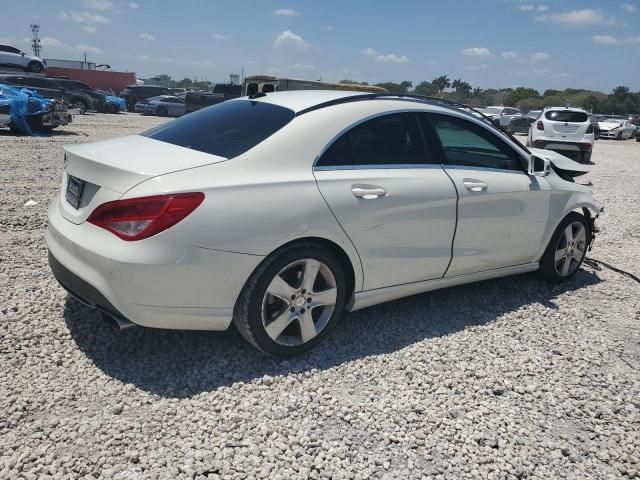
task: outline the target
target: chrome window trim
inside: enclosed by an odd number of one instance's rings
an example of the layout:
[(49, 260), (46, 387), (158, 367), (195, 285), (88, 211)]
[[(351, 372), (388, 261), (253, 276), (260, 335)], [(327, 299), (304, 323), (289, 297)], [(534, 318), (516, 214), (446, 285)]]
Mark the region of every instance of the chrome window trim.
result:
[(494, 168), (488, 167), (474, 166), (456, 165), (442, 164), (442, 168), (445, 170), (449, 169), (454, 170), (465, 170), (484, 171), (500, 173), (511, 173), (525, 175), (529, 175), (521, 170), (505, 169)]
[(368, 164), (364, 165), (352, 165), (330, 166), (314, 166), (312, 171), (327, 171), (350, 170), (376, 170), (399, 169), (442, 169), (444, 165), (438, 164)]

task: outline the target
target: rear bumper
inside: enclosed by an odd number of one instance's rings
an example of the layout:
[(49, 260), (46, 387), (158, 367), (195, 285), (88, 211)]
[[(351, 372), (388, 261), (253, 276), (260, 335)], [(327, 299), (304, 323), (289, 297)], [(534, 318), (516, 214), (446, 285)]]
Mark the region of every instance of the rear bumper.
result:
[(139, 325), (155, 328), (202, 330), (227, 330), (231, 321), (235, 302), (245, 282), (262, 259), (258, 256), (216, 251), (190, 246), (178, 239), (170, 230), (140, 242), (126, 242), (104, 230), (85, 222), (79, 225), (70, 222), (61, 215), (57, 199), (49, 208), (49, 223), (46, 236), (52, 272), (64, 288), (85, 304), (119, 318), (128, 320)]
[(532, 146), (536, 148), (552, 150), (573, 160), (580, 162), (587, 162), (590, 160), (593, 147), (593, 144), (585, 142), (574, 142), (557, 140), (537, 139), (532, 142)]

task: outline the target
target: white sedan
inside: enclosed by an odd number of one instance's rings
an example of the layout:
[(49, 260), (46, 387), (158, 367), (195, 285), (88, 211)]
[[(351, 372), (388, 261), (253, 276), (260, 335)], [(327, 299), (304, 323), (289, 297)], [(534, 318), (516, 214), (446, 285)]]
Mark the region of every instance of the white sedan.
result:
[(637, 127), (631, 122), (629, 120), (616, 118), (610, 118), (599, 122), (600, 134), (600, 138), (621, 140), (633, 138)]
[(573, 183), (573, 177), (590, 169), (549, 150), (529, 150), (488, 121), (459, 106), (438, 100), (336, 91), (297, 91), (254, 95), (221, 103), (162, 125), (144, 133), (90, 144), (67, 146), (61, 193), (50, 207), (47, 240), (51, 269), (61, 284), (77, 298), (121, 324), (176, 329), (225, 330), (232, 324), (256, 347), (273, 355), (290, 356), (306, 351), (325, 338), (344, 312), (439, 288), (536, 270), (553, 283), (565, 280), (577, 271), (594, 236), (594, 221), (599, 212), (589, 187)]

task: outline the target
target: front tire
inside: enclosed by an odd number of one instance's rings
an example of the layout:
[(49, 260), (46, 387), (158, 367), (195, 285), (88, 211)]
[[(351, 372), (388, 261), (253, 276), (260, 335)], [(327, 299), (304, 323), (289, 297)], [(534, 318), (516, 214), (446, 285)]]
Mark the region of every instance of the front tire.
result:
[(341, 317), (345, 306), (346, 288), (345, 274), (341, 264), (332, 252), (314, 243), (305, 242), (284, 247), (266, 258), (248, 280), (236, 304), (233, 321), (237, 329), (246, 340), (260, 350), (278, 357), (291, 357), (309, 351), (325, 338)]
[(589, 223), (584, 216), (576, 212), (571, 212), (559, 225), (553, 235), (540, 261), (539, 274), (545, 279), (553, 283), (561, 283), (575, 274), (582, 264), (591, 240), (591, 233)]
[(33, 73), (41, 73), (43, 70), (43, 65), (40, 63), (36, 61), (31, 61), (27, 66), (27, 71)]

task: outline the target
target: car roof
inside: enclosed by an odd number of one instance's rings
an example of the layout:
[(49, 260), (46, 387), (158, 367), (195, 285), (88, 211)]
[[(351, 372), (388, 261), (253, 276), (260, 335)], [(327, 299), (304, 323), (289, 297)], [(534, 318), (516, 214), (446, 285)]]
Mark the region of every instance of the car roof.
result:
[(287, 108), (297, 113), (324, 103), (345, 98), (362, 95), (362, 92), (350, 91), (328, 90), (298, 90), (296, 91), (274, 92), (266, 94), (263, 96), (252, 98), (252, 100), (271, 104)]

